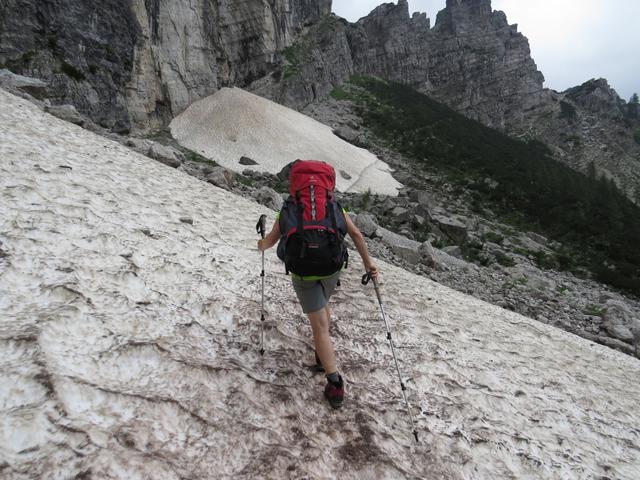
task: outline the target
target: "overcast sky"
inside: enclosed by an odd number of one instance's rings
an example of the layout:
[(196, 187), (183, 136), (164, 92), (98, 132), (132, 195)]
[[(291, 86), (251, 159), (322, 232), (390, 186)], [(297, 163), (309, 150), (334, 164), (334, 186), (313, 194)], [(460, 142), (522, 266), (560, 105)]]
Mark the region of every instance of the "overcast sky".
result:
[[(504, 10), (510, 24), (518, 23), (520, 31), (529, 39), (533, 57), (546, 79), (545, 86), (560, 91), (580, 84), (592, 78), (605, 77), (615, 90), (627, 101), (634, 92), (640, 93), (640, 0), (492, 0), (494, 10)], [(351, 21), (355, 21), (383, 2), (382, 0), (333, 0), (333, 9), (335, 13)], [(410, 10), (426, 12), (435, 25), (436, 13), (445, 6), (447, 0), (409, 0)]]

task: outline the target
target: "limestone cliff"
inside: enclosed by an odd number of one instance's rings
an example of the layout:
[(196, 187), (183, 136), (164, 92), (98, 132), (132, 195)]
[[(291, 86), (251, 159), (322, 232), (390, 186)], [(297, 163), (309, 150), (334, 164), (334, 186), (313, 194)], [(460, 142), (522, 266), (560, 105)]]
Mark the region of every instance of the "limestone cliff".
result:
[(132, 127), (147, 128), (164, 124), (194, 101), (227, 85), (243, 86), (271, 71), (278, 59), (277, 53), (290, 45), (295, 34), (331, 11), (331, 0), (116, 0), (101, 2), (11, 0), (0, 5), (0, 66), (8, 67), (15, 72), (46, 79), (58, 94), (54, 101), (72, 104), (99, 124), (117, 131), (128, 131)]

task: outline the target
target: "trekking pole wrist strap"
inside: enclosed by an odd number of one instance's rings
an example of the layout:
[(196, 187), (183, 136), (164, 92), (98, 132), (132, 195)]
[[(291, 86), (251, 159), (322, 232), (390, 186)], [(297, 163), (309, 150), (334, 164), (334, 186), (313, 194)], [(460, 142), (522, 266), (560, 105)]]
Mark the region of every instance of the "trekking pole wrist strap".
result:
[(261, 215), (256, 225), (256, 232), (261, 235), (261, 238), (264, 239), (265, 237), (265, 231), (266, 215), (262, 214), (264, 215)]
[(362, 281), (361, 279), (362, 285), (368, 285), (371, 280), (374, 280), (374, 284), (375, 283), (375, 279), (374, 279), (372, 271), (369, 271), (362, 276)]

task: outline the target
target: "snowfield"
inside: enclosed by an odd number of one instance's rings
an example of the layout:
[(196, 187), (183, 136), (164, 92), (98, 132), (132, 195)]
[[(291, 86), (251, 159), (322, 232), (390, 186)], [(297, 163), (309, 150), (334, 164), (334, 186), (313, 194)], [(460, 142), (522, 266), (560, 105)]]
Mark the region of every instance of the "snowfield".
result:
[(640, 468), (640, 361), (472, 298), (380, 261), (384, 299), (422, 442), (414, 443), (372, 288), (360, 286), (359, 262), (354, 259), (333, 301), (335, 316), (332, 332), (347, 385), (348, 398), (342, 411), (332, 411), (322, 398), (323, 377), (309, 370), (313, 360), (311, 333), (274, 251), (267, 254), (267, 311), (266, 356), (260, 357), (260, 256), (256, 248), (255, 222), (260, 214), (274, 212), (132, 152), (126, 148), (50, 116), (25, 101), (0, 90), (0, 477), (10, 479), (114, 478), (121, 479), (298, 478), (553, 479), (637, 479)]
[[(388, 165), (366, 150), (356, 147), (334, 135), (330, 128), (296, 111), (238, 88), (224, 88), (212, 95), (194, 103), (184, 112), (172, 121), (170, 126), (173, 137), (184, 146), (199, 153), (225, 167), (239, 173), (246, 169), (277, 174), (288, 164), (297, 159), (311, 159), (325, 161), (333, 165), (337, 173), (337, 190), (344, 192), (365, 192), (369, 190), (376, 193), (395, 196), (402, 185), (391, 176)], [(246, 166), (239, 163), (242, 156), (252, 158), (258, 165)]]

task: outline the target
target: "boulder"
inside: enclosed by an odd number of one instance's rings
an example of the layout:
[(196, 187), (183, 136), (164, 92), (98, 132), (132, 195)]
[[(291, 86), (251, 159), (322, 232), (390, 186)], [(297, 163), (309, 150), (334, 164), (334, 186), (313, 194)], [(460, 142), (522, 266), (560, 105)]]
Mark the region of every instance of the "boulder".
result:
[(360, 230), (365, 237), (373, 238), (375, 236), (376, 232), (379, 227), (374, 216), (368, 213), (361, 213), (355, 216), (353, 220), (355, 224)]
[(633, 344), (635, 340), (634, 332), (638, 327), (639, 320), (633, 317), (631, 309), (623, 302), (619, 300), (610, 299), (604, 304), (603, 324), (605, 329), (609, 335), (624, 342)]
[(162, 163), (171, 167), (176, 168), (180, 166), (184, 159), (183, 154), (176, 149), (153, 142), (150, 147), (147, 153), (148, 156)]
[(463, 259), (463, 255), (462, 250), (460, 246), (448, 246), (443, 248), (442, 247), (442, 251), (448, 255), (459, 259)]
[(364, 148), (368, 148), (369, 144), (361, 133), (345, 125), (346, 126), (341, 126), (333, 130), (334, 135), (343, 140), (357, 147)]
[(42, 100), (48, 96), (48, 84), (41, 80), (16, 74), (6, 69), (0, 69), (0, 86), (10, 91), (16, 91), (24, 93), (36, 99)]
[(435, 205), (433, 198), (429, 192), (422, 190), (411, 190), (409, 193), (409, 199), (414, 202), (418, 203), (429, 210), (433, 209)]
[(239, 161), (240, 164), (245, 166), (258, 165), (258, 162), (248, 157), (244, 156), (242, 156)]
[(400, 206), (395, 206), (397, 207), (392, 208), (389, 214), (391, 215), (393, 222), (404, 222), (410, 219), (411, 215), (410, 210), (404, 207)]
[(254, 198), (261, 204), (266, 206), (271, 209), (278, 211), (280, 210), (283, 204), (283, 198), (279, 193), (272, 189), (266, 186), (263, 186), (254, 193)]
[(235, 181), (235, 173), (220, 166), (218, 166), (213, 168), (213, 171), (207, 176), (206, 181), (211, 184), (224, 189), (229, 189), (234, 185)]
[(142, 154), (146, 155), (150, 148), (153, 143), (152, 141), (135, 137), (128, 137), (126, 140), (125, 145), (130, 148)]
[(351, 180), (352, 178), (352, 176), (348, 174), (348, 173), (343, 170), (339, 170), (339, 172), (340, 176), (346, 180)]
[(416, 265), (422, 262), (422, 254), (420, 250), (421, 244), (418, 242), (399, 235), (381, 227), (376, 230), (375, 236), (380, 238), (382, 242), (388, 246), (394, 254), (409, 263)]
[(87, 123), (88, 119), (87, 119), (77, 111), (76, 107), (72, 105), (57, 105), (55, 106), (50, 106), (45, 108), (45, 111), (56, 117), (60, 119), (74, 124), (79, 126), (83, 126)]
[(418, 228), (424, 226), (426, 220), (423, 216), (415, 214), (410, 216), (410, 220), (413, 226)]
[(640, 321), (639, 319), (635, 319), (632, 325), (631, 330), (634, 337), (634, 339), (635, 353), (638, 358), (640, 358)]
[(436, 213), (433, 213), (430, 217), (430, 221), (446, 236), (456, 244), (462, 244), (466, 242), (467, 238), (467, 226), (459, 219)]
[(435, 251), (429, 242), (425, 241), (420, 245), (419, 249), (419, 253), (421, 257), (421, 263), (427, 266), (432, 268), (436, 268), (441, 267), (437, 260)]
[(544, 246), (548, 244), (548, 239), (545, 237), (541, 235), (534, 232), (528, 232), (527, 231), (526, 236), (538, 244), (542, 245)]

